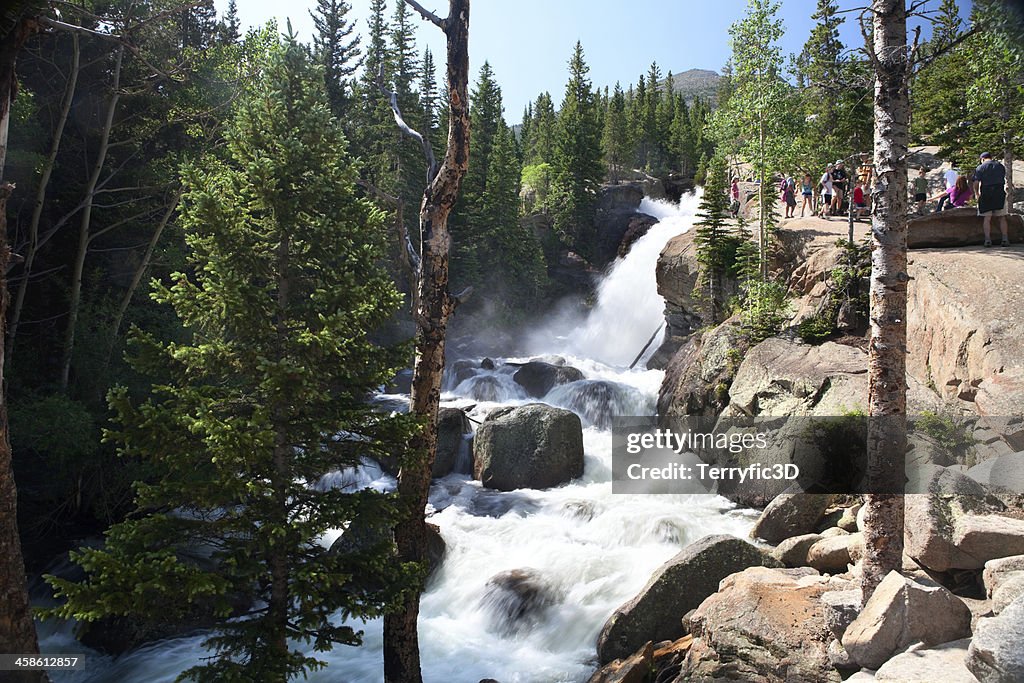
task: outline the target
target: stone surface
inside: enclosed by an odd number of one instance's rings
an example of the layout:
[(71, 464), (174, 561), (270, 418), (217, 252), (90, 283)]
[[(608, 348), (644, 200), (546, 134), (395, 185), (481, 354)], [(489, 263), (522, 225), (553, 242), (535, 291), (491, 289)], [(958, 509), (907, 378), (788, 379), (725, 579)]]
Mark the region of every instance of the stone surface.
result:
[(540, 572), (530, 567), (502, 572), (491, 577), (487, 582), (481, 604), (490, 617), (489, 627), (497, 633), (508, 636), (529, 630), (542, 620), (547, 609), (558, 601), (560, 596), (556, 593)]
[[(982, 223), (982, 218), (978, 216), (976, 208), (961, 208), (935, 213), (929, 213), (920, 217), (911, 218), (908, 223), (907, 247), (912, 249), (948, 247), (982, 246), (984, 238)], [(1008, 225), (1011, 242), (1017, 244), (1024, 242), (1024, 222), (1019, 215), (1008, 216)], [(998, 228), (993, 229), (998, 240)]]
[(841, 536), (826, 537), (813, 544), (808, 550), (807, 561), (808, 565), (822, 572), (837, 573), (846, 571), (847, 565), (851, 563), (851, 546), (858, 540), (855, 535), (846, 534)]
[(929, 646), (951, 641), (970, 635), (971, 611), (955, 596), (935, 582), (909, 579), (895, 572), (890, 572), (877, 588), (856, 619), (847, 628), (842, 638), (842, 644), (853, 659), (862, 667), (876, 669), (894, 655), (917, 641)]
[(472, 433), (472, 427), (468, 418), (461, 409), (450, 407), (441, 407), (438, 412), (438, 430), (436, 455), (432, 470), (432, 476), (436, 478), (445, 476), (451, 473), (470, 474), (472, 470), (469, 442), (466, 437)]
[(703, 602), (690, 620), (695, 638), (678, 680), (692, 681), (756, 681), (761, 682), (806, 681), (837, 683), (842, 679), (829, 658), (828, 646), (834, 639), (826, 625), (820, 596), (829, 590), (849, 586), (848, 582), (823, 577), (809, 569), (781, 569), (751, 568), (731, 576), (722, 582), (720, 591)]
[(820, 534), (804, 534), (785, 539), (773, 549), (772, 554), (777, 560), (787, 567), (793, 568), (807, 565), (808, 549), (815, 543), (823, 538)]
[(543, 489), (563, 484), (583, 474), (583, 455), (582, 424), (579, 417), (570, 411), (541, 404), (528, 404), (523, 406), (499, 408), (489, 414), (487, 418), (478, 428), (474, 438), (474, 477), (490, 488), (507, 491), (523, 488)]
[[(959, 472), (945, 468), (935, 468), (921, 486), (926, 493), (907, 495), (906, 500), (906, 518), (916, 522), (905, 527), (905, 551), (922, 565), (935, 571), (982, 568), (987, 560), (997, 557), (1024, 553), (1024, 549), (1014, 551), (1008, 548), (1003, 552), (988, 545), (993, 535), (985, 531), (999, 530), (999, 524), (967, 522), (967, 518), (981, 514), (991, 514), (1002, 511), (1004, 506), (979, 483)], [(998, 553), (984, 558), (976, 553), (986, 549)], [(970, 547), (961, 546), (965, 533), (974, 546)]]
[(729, 575), (752, 566), (778, 566), (778, 562), (767, 554), (744, 540), (729, 536), (719, 535), (705, 537), (688, 546), (658, 569), (637, 596), (617, 609), (603, 626), (597, 644), (599, 661), (603, 663), (629, 656), (647, 641), (675, 640), (684, 635), (681, 618), (717, 590), (720, 582)]
[[(987, 459), (967, 470), (966, 475), (987, 486), (996, 486), (1007, 489), (1015, 493), (1024, 493), (1024, 453), (1003, 453)], [(1010, 447), (1000, 440), (994, 443), (996, 448), (1008, 449)], [(991, 448), (993, 444), (984, 444)]]
[(751, 536), (776, 544), (788, 538), (813, 532), (826, 509), (831, 504), (832, 496), (823, 494), (783, 493), (773, 499), (764, 510), (751, 531)]
[(1024, 593), (1024, 572), (1019, 571), (1008, 574), (993, 592), (991, 600), (991, 607), (992, 613), (997, 615), (1001, 612)]
[(820, 597), (825, 608), (824, 613), (825, 622), (830, 631), (837, 639), (841, 639), (846, 630), (859, 614), (861, 610), (862, 595), (859, 588), (847, 590), (826, 592)]
[(1024, 571), (1024, 555), (1014, 555), (990, 560), (985, 563), (982, 578), (988, 596), (991, 597), (1001, 584), (1005, 580), (1015, 573), (1020, 571)]
[(665, 369), (666, 373), (659, 393), (658, 414), (666, 418), (687, 415), (717, 415), (729, 401), (729, 388), (749, 343), (746, 339), (738, 317), (733, 317), (711, 330), (700, 335), (694, 335), (672, 356)]
[(965, 662), (970, 639), (961, 639), (925, 649), (913, 649), (894, 657), (881, 666), (875, 673), (875, 680), (903, 683), (929, 683), (933, 682), (952, 683), (977, 683), (977, 679), (967, 668)]
[(584, 379), (581, 371), (571, 366), (557, 365), (540, 361), (531, 361), (521, 366), (513, 376), (514, 381), (523, 387), (531, 397), (542, 398), (555, 386)]
[(636, 653), (625, 659), (618, 659), (609, 663), (600, 669), (589, 679), (588, 683), (645, 683), (654, 665), (652, 643), (648, 642)]
[(1013, 602), (997, 616), (978, 620), (966, 659), (966, 667), (983, 683), (1018, 683), (1024, 679), (1024, 596)]

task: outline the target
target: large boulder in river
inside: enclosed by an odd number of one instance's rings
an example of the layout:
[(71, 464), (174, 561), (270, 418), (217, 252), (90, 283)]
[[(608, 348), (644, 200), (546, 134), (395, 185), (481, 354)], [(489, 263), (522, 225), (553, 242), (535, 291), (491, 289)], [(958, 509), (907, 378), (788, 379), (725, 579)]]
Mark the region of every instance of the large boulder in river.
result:
[(725, 577), (752, 566), (776, 567), (780, 565), (774, 558), (742, 539), (725, 535), (703, 537), (685, 548), (658, 569), (638, 595), (615, 611), (602, 628), (597, 645), (599, 661), (603, 665), (615, 659), (627, 657), (648, 641), (676, 640), (684, 634), (681, 618), (719, 588), (719, 584)]
[(825, 607), (820, 598), (825, 592), (851, 589), (851, 582), (820, 576), (813, 568), (773, 569), (754, 567), (732, 575), (722, 581), (719, 591), (704, 601), (689, 619), (694, 639), (678, 681), (757, 681), (761, 683), (804, 681), (819, 683), (839, 683), (841, 676), (832, 663), (828, 650), (835, 640), (826, 623)]
[(559, 595), (539, 571), (529, 568), (505, 571), (491, 577), (488, 581), (481, 602), (482, 607), (489, 614), (491, 630), (506, 636), (511, 635), (528, 630), (541, 621), (547, 609), (559, 600)]
[(474, 438), (474, 477), (490, 488), (507, 491), (523, 488), (544, 489), (566, 483), (582, 475), (584, 457), (581, 419), (570, 411), (537, 403), (515, 407), (506, 407), (493, 410), (478, 428)]
[(531, 361), (521, 366), (513, 376), (514, 381), (525, 389), (531, 397), (542, 398), (555, 386), (581, 380), (584, 378), (582, 372), (572, 366), (558, 365), (540, 361)]
[(464, 411), (453, 407), (443, 407), (438, 410), (437, 427), (437, 443), (436, 454), (432, 470), (432, 476), (436, 478), (442, 477), (454, 472), (462, 474), (470, 474), (472, 470), (469, 443), (467, 438), (472, 432), (472, 427)]

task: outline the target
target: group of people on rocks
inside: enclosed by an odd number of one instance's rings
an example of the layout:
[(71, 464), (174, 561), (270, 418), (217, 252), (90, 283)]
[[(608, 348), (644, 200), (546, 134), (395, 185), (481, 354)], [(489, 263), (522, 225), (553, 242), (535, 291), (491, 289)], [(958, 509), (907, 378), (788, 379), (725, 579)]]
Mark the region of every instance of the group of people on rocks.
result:
[[(828, 165), (816, 183), (810, 173), (804, 173), (799, 181), (791, 175), (785, 176), (779, 184), (779, 196), (785, 210), (784, 219), (793, 219), (798, 205), (801, 219), (809, 213), (827, 220), (832, 215), (845, 215), (847, 202), (852, 202), (852, 210), (856, 219), (861, 219), (866, 212), (875, 212), (869, 201), (870, 192), (865, 190), (877, 179), (869, 155), (863, 154), (859, 166), (851, 177), (842, 158)], [(1005, 188), (1006, 168), (987, 151), (981, 156), (979, 165), (971, 175), (960, 173), (956, 168), (946, 171), (943, 178), (946, 189), (929, 197), (929, 185), (926, 168), (920, 167), (911, 182), (912, 199), (919, 215), (925, 215), (927, 202), (937, 201), (936, 212), (965, 207), (972, 199), (978, 198), (978, 214), (983, 217), (984, 246), (991, 246), (991, 220), (993, 216), (999, 218), (1003, 246), (1008, 246), (1006, 198)], [(731, 213), (735, 219), (740, 209), (739, 176), (733, 176), (729, 190), (731, 197)]]

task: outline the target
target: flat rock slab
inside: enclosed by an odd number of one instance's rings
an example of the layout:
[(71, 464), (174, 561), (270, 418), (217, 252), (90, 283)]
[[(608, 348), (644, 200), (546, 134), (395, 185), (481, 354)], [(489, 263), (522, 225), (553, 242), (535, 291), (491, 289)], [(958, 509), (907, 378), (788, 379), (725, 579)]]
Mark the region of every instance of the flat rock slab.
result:
[[(908, 221), (907, 247), (911, 249), (934, 247), (948, 247), (981, 246), (984, 240), (983, 227), (983, 218), (977, 215), (977, 208), (963, 208), (928, 214), (921, 217), (913, 218)], [(1024, 221), (1020, 215), (1009, 215), (1008, 220), (1008, 229), (1011, 243), (1018, 244), (1024, 241)], [(993, 219), (992, 229), (994, 242), (998, 244), (1000, 236), (997, 220)]]
[(977, 683), (977, 679), (967, 668), (965, 663), (970, 639), (963, 639), (926, 649), (912, 650), (894, 657), (880, 667), (875, 673), (874, 680), (904, 683), (938, 682), (945, 683)]

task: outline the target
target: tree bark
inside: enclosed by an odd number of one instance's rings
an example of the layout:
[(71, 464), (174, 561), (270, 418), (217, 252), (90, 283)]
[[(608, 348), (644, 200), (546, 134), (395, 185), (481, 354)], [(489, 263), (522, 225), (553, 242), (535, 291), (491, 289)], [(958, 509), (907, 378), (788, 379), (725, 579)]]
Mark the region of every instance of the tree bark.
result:
[[(35, 654), (39, 652), (37, 637), (28, 598), (26, 577), (17, 524), (17, 493), (13, 473), (7, 418), (6, 387), (3, 376), (4, 364), (4, 349), (0, 344), (0, 654)], [(6, 274), (11, 251), (7, 243), (6, 204), (14, 186), (4, 180), (4, 172), (10, 116), (10, 108), (15, 89), (15, 65), (18, 52), (36, 27), (33, 21), (22, 18), (8, 34), (0, 37), (0, 339), (5, 331), (8, 297)], [(39, 671), (4, 672), (4, 680), (16, 683), (35, 683), (48, 681), (48, 675)]]
[(870, 294), (869, 395), (865, 547), (862, 580), (863, 599), (865, 603), (888, 572), (902, 567), (904, 520), (903, 484), (905, 477), (906, 424), (907, 262), (906, 244), (907, 218), (908, 72), (908, 55), (905, 0), (872, 0), (874, 39), (870, 54), (875, 73), (874, 120), (874, 161), (882, 191), (874, 197), (878, 207), (872, 224), (873, 242)]
[(69, 382), (74, 346), (77, 322), (80, 306), (82, 281), (85, 261), (91, 239), (90, 233), (92, 208), (96, 190), (106, 160), (114, 117), (120, 96), (120, 80), (124, 49), (123, 45), (117, 48), (112, 80), (111, 96), (109, 101), (96, 160), (86, 186), (86, 200), (80, 222), (78, 247), (74, 264), (71, 283), (69, 310), (62, 353), (60, 385), (63, 391), (67, 391)]
[[(426, 188), (420, 210), (421, 242), (418, 293), (414, 313), (418, 328), (410, 410), (422, 421), (422, 428), (410, 444), (400, 470), (398, 488), (401, 510), (394, 530), (399, 561), (423, 563), (426, 559), (426, 530), (424, 511), (427, 502), (437, 438), (436, 424), (444, 362), (444, 346), (447, 321), (457, 301), (448, 291), (448, 277), (450, 238), (447, 227), (448, 216), (455, 202), (469, 159), (468, 63), (468, 32), (470, 0), (449, 0), (449, 16), (442, 20), (426, 11), (416, 1), (405, 1), (428, 20), (442, 28), (447, 37), (447, 81), (449, 88), (449, 125), (447, 149), (442, 164)], [(384, 619), (384, 672), (387, 683), (420, 683), (421, 677), (417, 626), (420, 599), (419, 588), (410, 592)]]
[(71, 33), (72, 47), (72, 59), (61, 107), (51, 142), (51, 146), (41, 172), (33, 206), (33, 211), (30, 222), (22, 278), (11, 310), (7, 343), (7, 358), (12, 357), (24, 302), (39, 244), (39, 226), (47, 194), (48, 186), (60, 147), (64, 130), (73, 101), (80, 69), (80, 53), (79, 34)]

